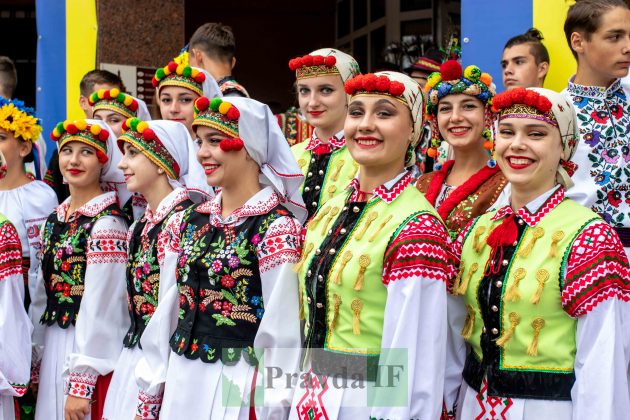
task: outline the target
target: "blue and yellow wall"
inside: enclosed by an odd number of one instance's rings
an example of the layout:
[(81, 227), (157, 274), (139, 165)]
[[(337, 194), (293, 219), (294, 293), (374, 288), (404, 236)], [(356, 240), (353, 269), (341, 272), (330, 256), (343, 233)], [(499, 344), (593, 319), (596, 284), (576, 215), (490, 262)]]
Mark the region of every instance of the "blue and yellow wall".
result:
[(564, 34), (563, 27), (568, 9), (575, 0), (462, 0), (461, 27), (462, 58), (464, 65), (477, 64), (484, 71), (488, 72), (492, 75), (498, 91), (503, 91), (500, 62), (504, 46), (508, 39), (524, 32), (532, 26), (540, 30), (545, 38), (543, 42), (550, 54), (550, 70), (545, 81), (545, 87), (558, 91), (564, 89), (570, 76), (575, 73), (576, 63), (567, 44)]
[[(37, 112), (43, 123), (45, 139), (57, 123), (67, 118), (83, 118), (84, 114), (79, 105), (79, 84), (83, 75), (96, 67), (97, 25), (96, 0), (36, 0), (36, 13), (38, 37), (37, 56)], [(55, 147), (48, 147), (48, 158)]]

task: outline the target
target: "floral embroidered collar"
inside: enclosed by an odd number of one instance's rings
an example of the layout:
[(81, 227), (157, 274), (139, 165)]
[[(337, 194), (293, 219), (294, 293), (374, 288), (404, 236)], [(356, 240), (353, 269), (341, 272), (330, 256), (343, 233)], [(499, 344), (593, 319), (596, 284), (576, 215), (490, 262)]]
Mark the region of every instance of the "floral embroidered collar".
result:
[(620, 79), (618, 79), (609, 86), (608, 88), (596, 86), (586, 86), (573, 83), (575, 75), (570, 78), (568, 83), (567, 92), (572, 95), (591, 98), (598, 99), (605, 99), (612, 96), (617, 92), (622, 90)]
[(332, 137), (328, 138), (328, 144), (324, 143), (318, 138), (315, 130), (313, 130), (313, 133), (305, 150), (314, 151), (319, 151), (318, 154), (329, 153), (335, 150), (339, 149), (345, 145), (345, 139), (343, 130), (337, 133)]
[(148, 205), (142, 219), (143, 221), (147, 221), (154, 225), (160, 223), (171, 211), (176, 205), (189, 198), (188, 191), (184, 188), (178, 187), (166, 196), (160, 203), (156, 211), (154, 213)]
[[(78, 209), (76, 209), (72, 216), (73, 218), (78, 216), (80, 214), (90, 217), (94, 217), (111, 205), (117, 203), (117, 197), (115, 192), (106, 192), (95, 197), (86, 203)], [(62, 204), (58, 206), (56, 211), (58, 220), (62, 221), (66, 220), (66, 215), (70, 207), (71, 197), (68, 197)]]
[[(405, 189), (409, 185), (413, 179), (413, 177), (410, 171), (404, 171), (393, 179), (376, 188), (372, 193), (373, 196), (381, 199), (389, 204), (395, 200)], [(358, 175), (350, 183), (347, 189), (351, 189), (350, 201), (358, 201), (359, 196), (364, 192), (360, 190), (359, 186)]]
[(281, 202), (272, 187), (265, 187), (253, 196), (241, 207), (237, 209), (223, 220), (221, 213), (222, 209), (221, 202), (222, 192), (211, 200), (204, 203), (196, 208), (197, 212), (210, 215), (210, 221), (214, 226), (235, 224), (244, 219), (251, 216), (263, 215), (268, 213)]
[[(549, 213), (563, 201), (565, 197), (565, 192), (564, 187), (557, 185), (550, 190), (544, 193), (523, 207), (517, 210), (516, 213), (528, 226), (533, 227), (545, 216)], [(495, 215), (490, 219), (493, 221), (498, 220), (515, 213), (513, 210), (508, 204), (498, 210)]]

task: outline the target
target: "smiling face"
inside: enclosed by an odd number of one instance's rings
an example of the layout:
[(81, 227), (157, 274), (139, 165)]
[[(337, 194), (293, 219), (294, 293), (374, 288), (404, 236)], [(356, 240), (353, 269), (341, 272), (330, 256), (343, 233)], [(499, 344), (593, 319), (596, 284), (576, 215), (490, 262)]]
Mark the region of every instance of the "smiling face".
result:
[(99, 184), (101, 172), (104, 166), (98, 160), (96, 153), (96, 149), (84, 143), (76, 141), (71, 141), (63, 145), (59, 152), (59, 165), (61, 173), (70, 186), (76, 188), (91, 188)]
[(437, 108), (437, 121), (439, 130), (442, 137), (450, 146), (463, 150), (483, 146), (482, 133), (485, 127), (484, 120), (485, 106), (480, 100), (471, 96), (464, 94), (453, 94), (443, 97), (439, 102)]
[(175, 86), (165, 86), (160, 89), (158, 102), (163, 119), (175, 121), (182, 123), (191, 131), (192, 125), (194, 118), (194, 102), (199, 96), (194, 92), (186, 88)]
[(230, 138), (226, 134), (213, 128), (202, 126), (198, 126), (196, 130), (198, 150), (197, 157), (205, 172), (208, 185), (223, 188), (230, 187), (237, 184), (244, 174), (252, 172), (258, 174), (258, 165), (249, 156), (245, 148), (237, 151), (223, 151), (219, 145), (222, 139)]
[(559, 129), (548, 123), (534, 119), (522, 118), (505, 118), (500, 120), (495, 145), (497, 162), (505, 176), (512, 185), (513, 190), (525, 191), (535, 198), (551, 188), (556, 184), (556, 172), (560, 161), (564, 156)]
[(126, 141), (123, 147), (124, 154), (118, 166), (123, 172), (127, 186), (127, 189), (131, 192), (146, 194), (156, 182), (156, 178), (168, 176), (164, 173), (160, 174), (156, 165), (144, 154), (135, 147)]
[(338, 132), (343, 128), (346, 115), (346, 95), (341, 77), (336, 75), (329, 75), (302, 79), (298, 80), (297, 85), (299, 105), (302, 113), (308, 122), (320, 132), (330, 133), (334, 134)]
[(391, 171), (395, 175), (403, 171), (404, 165), (405, 153), (412, 139), (413, 129), (413, 124), (409, 108), (399, 101), (388, 96), (382, 95), (359, 95), (352, 98), (348, 108), (348, 115), (346, 119), (344, 128), (348, 149), (353, 158), (361, 167), (372, 168), (382, 171)]
[(548, 63), (541, 62), (537, 65), (536, 59), (532, 53), (532, 47), (530, 43), (526, 43), (513, 46), (504, 50), (501, 62), (504, 87), (508, 90), (518, 87), (542, 87), (543, 81), (548, 69)]
[(116, 137), (120, 137), (122, 134), (122, 125), (126, 118), (126, 117), (119, 113), (114, 111), (104, 109), (100, 109), (94, 112), (94, 119), (104, 121), (112, 130), (116, 136)]

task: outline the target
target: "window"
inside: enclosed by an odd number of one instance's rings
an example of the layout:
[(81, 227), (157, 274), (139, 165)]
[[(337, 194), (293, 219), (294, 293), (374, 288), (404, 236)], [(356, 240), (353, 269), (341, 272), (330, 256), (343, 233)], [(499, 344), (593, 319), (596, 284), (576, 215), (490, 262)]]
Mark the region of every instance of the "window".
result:
[(400, 11), (403, 12), (420, 10), (427, 9), (432, 9), (432, 0), (400, 0)]
[(337, 37), (340, 38), (345, 36), (350, 33), (350, 0), (340, 0), (337, 6)]
[(368, 3), (367, 5), (368, 0), (353, 0), (353, 30), (359, 29), (365, 26), (368, 22), (368, 15), (367, 17), (368, 9)]

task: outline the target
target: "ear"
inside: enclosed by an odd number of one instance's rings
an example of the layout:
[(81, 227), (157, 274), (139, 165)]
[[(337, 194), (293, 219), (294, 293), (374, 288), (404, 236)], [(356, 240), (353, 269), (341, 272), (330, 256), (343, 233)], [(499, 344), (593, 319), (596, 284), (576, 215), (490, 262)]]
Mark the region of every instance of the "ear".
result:
[(25, 158), (31, 152), (33, 145), (32, 141), (19, 140), (19, 155), (23, 158)]
[(235, 67), (236, 63), (236, 57), (232, 57), (231, 64), (231, 69), (233, 69)]
[(200, 50), (196, 49), (192, 49), (193, 56), (196, 63), (196, 67), (203, 68), (203, 56)]
[(578, 32), (573, 32), (570, 37), (571, 41), (571, 49), (575, 51), (578, 54), (582, 54), (584, 51), (584, 41), (585, 41), (582, 35)]
[(546, 76), (549, 70), (549, 63), (547, 62), (542, 62), (538, 64), (538, 72), (537, 77), (540, 79), (544, 79)]

